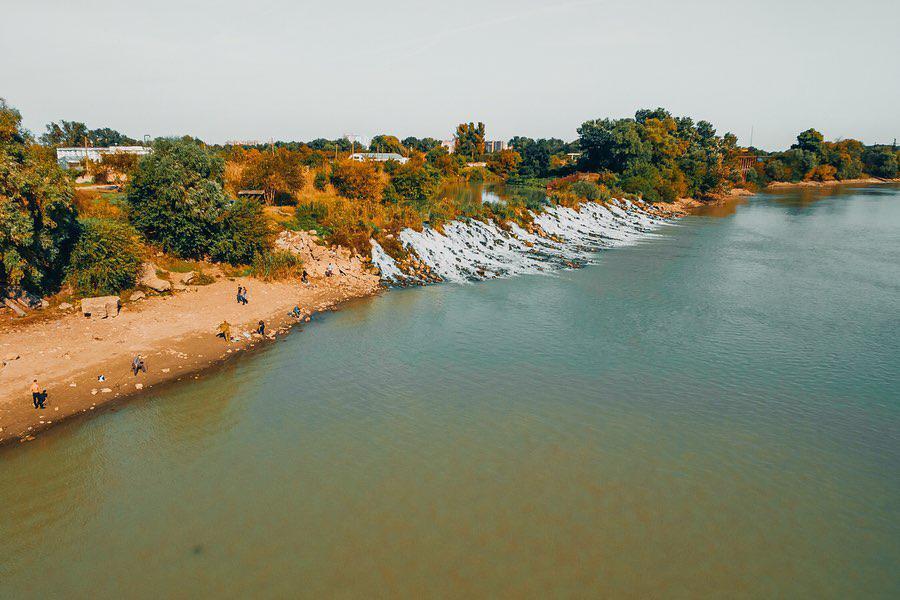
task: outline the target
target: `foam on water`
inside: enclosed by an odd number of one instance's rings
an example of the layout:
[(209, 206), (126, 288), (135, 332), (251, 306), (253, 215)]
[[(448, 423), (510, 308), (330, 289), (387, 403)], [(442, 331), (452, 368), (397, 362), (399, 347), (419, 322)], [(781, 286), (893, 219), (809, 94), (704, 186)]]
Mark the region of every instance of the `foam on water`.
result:
[[(445, 224), (441, 232), (429, 227), (419, 231), (407, 228), (400, 233), (399, 239), (404, 248), (411, 251), (443, 280), (457, 282), (473, 281), (524, 274), (541, 273), (591, 262), (598, 250), (633, 243), (652, 235), (652, 230), (670, 222), (650, 214), (642, 207), (626, 200), (614, 200), (608, 205), (585, 201), (577, 210), (561, 206), (552, 206), (539, 213), (532, 212), (533, 223), (552, 238), (530, 233), (515, 223), (509, 222), (502, 227), (493, 221), (485, 222), (476, 220), (454, 221)], [(417, 273), (406, 272), (383, 249), (376, 241), (372, 240), (372, 262), (380, 271), (383, 281), (390, 283), (413, 283), (424, 281)]]

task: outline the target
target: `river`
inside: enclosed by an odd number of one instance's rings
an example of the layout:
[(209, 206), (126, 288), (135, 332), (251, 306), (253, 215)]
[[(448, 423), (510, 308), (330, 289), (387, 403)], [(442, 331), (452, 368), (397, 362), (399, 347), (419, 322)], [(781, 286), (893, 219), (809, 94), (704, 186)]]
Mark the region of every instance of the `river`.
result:
[(3, 597), (223, 597), (472, 596), (897, 598), (900, 586), (900, 187), (870, 187), (825, 191), (794, 190), (764, 195), (662, 228), (640, 243), (607, 250), (588, 268), (482, 282), (394, 290), (318, 318), (282, 341), (193, 382), (161, 390), (92, 419), (74, 422), (0, 453), (0, 586)]

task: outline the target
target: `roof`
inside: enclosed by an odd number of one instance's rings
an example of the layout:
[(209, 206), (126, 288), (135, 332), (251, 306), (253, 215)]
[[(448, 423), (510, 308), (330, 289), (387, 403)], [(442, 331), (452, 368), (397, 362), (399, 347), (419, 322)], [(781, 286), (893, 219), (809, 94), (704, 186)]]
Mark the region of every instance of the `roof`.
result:
[(405, 158), (401, 155), (396, 153), (355, 153), (350, 156), (353, 157), (357, 156), (374, 160), (380, 160), (384, 161), (391, 160), (401, 161)]

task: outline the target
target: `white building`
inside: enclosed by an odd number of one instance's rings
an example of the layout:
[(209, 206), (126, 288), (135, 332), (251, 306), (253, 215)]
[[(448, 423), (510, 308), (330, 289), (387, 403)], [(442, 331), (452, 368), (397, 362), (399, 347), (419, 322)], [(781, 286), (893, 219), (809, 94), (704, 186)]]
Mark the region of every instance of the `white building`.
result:
[(380, 162), (395, 161), (401, 164), (405, 164), (409, 159), (396, 153), (355, 153), (350, 155), (349, 159), (355, 161), (360, 162), (371, 161)]
[(122, 153), (143, 156), (152, 153), (152, 148), (145, 146), (114, 146), (112, 147), (71, 147), (57, 148), (56, 152), (58, 164), (65, 169), (79, 166), (84, 159), (88, 159), (94, 162), (102, 162), (103, 155)]

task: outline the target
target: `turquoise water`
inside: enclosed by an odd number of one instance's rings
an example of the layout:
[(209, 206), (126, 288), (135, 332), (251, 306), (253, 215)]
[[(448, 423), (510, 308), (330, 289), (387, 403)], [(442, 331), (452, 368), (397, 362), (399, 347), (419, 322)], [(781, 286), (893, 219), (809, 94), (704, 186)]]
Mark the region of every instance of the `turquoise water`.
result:
[(471, 596), (892, 598), (900, 593), (900, 189), (873, 187), (828, 193), (794, 191), (754, 198), (725, 216), (691, 216), (640, 245), (604, 252), (598, 265), (556, 275), (392, 291), (323, 317), (281, 342), (188, 385), (180, 385), (0, 453), (0, 580), (4, 597), (112, 597)]

